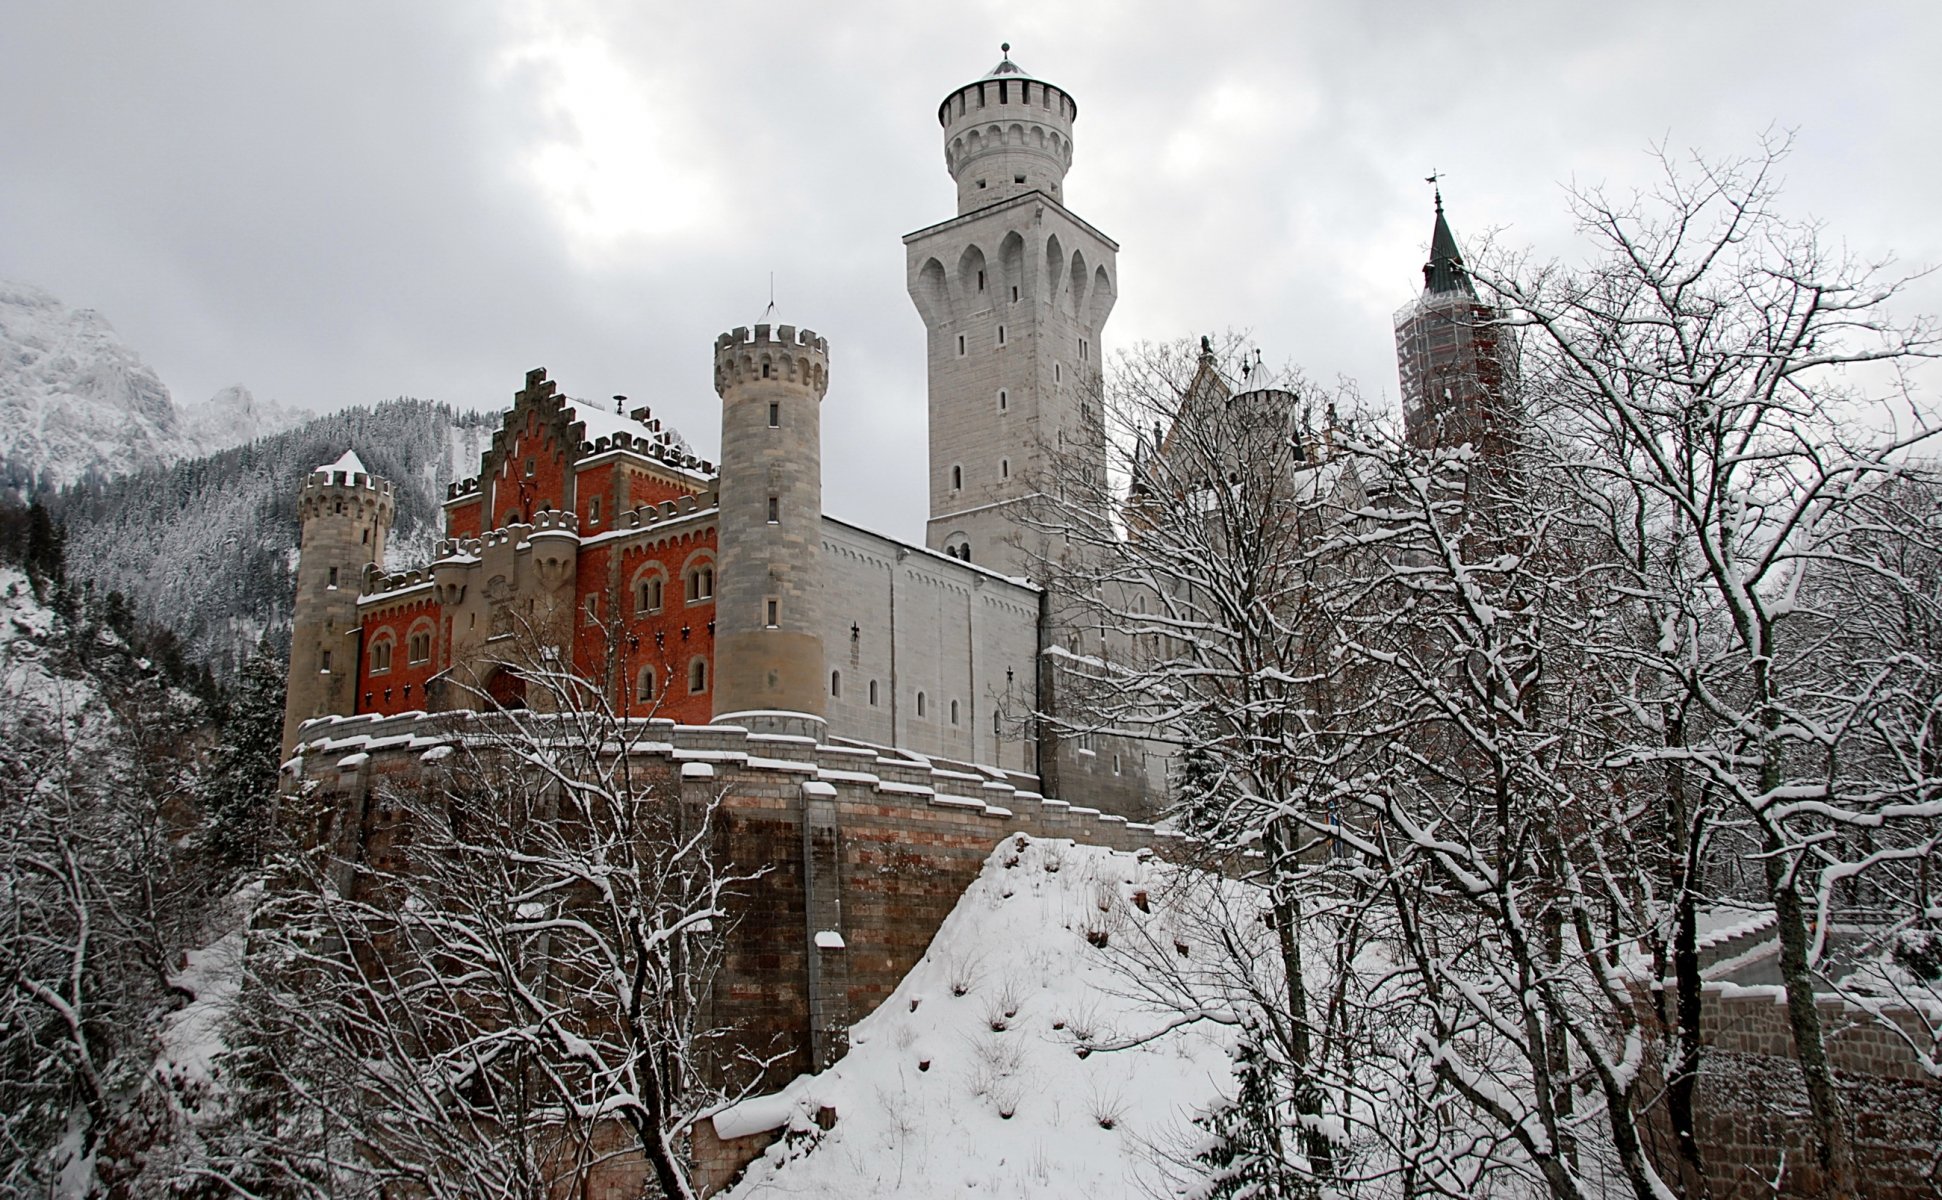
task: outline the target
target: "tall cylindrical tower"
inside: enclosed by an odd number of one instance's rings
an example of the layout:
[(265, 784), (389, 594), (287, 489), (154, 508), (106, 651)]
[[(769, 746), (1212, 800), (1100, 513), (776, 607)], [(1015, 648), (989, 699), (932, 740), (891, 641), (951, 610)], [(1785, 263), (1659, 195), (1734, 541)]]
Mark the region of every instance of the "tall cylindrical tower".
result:
[(722, 334), (715, 345), (715, 384), (723, 402), (716, 624), (715, 720), (735, 720), (749, 713), (787, 712), (823, 717), (825, 656), (820, 632), (821, 562), (820, 406), (828, 381), (828, 342), (814, 333), (787, 325), (759, 325)]
[(1061, 88), (1030, 76), (1008, 58), (1009, 44), (1003, 46), (1006, 57), (985, 76), (950, 93), (937, 113), (945, 135), (947, 167), (958, 186), (958, 212), (964, 215), (1028, 192), (1038, 191), (1063, 204), (1062, 183), (1072, 161), (1072, 127), (1077, 105)]
[(318, 468), (305, 479), (300, 498), (301, 537), (283, 741), (286, 755), (295, 746), (297, 729), (304, 721), (323, 715), (349, 715), (354, 711), (359, 652), (357, 604), (365, 567), (383, 562), (384, 545), (395, 513), (391, 484), (370, 474), (355, 453), (348, 450), (338, 461)]

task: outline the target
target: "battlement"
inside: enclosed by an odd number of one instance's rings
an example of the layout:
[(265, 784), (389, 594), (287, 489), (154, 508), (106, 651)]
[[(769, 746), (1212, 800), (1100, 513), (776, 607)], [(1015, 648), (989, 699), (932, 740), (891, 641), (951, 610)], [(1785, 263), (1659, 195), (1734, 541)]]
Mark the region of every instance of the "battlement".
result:
[(715, 384), (718, 392), (751, 381), (776, 380), (808, 388), (820, 399), (828, 389), (828, 340), (808, 329), (797, 330), (796, 326), (759, 324), (753, 327), (738, 327), (718, 337), (715, 346)]
[[(476, 557), (488, 547), (525, 542), (536, 536), (578, 536), (578, 519), (576, 514), (554, 510), (534, 513), (532, 523), (521, 523), (492, 530), (477, 537), (438, 540), (435, 544), (434, 561)], [(641, 529), (711, 511), (719, 505), (718, 493), (712, 490), (653, 505), (644, 505), (618, 514), (607, 534)]]
[(392, 485), (389, 481), (360, 469), (338, 469), (341, 463), (356, 460), (349, 456), (338, 464), (312, 471), (304, 480), (298, 499), (299, 518), (307, 522), (315, 518), (348, 512), (360, 515), (374, 514), (388, 527), (395, 505)]
[(356, 491), (369, 491), (385, 497), (392, 496), (392, 484), (388, 480), (364, 472), (317, 470), (307, 476), (302, 486), (302, 492), (306, 495), (328, 489), (341, 488)]
[(772, 328), (769, 324), (754, 325), (752, 336), (750, 327), (739, 327), (718, 336), (716, 343), (717, 354), (732, 347), (762, 348), (767, 347), (802, 349), (826, 356), (828, 352), (827, 340), (810, 330), (784, 324)]

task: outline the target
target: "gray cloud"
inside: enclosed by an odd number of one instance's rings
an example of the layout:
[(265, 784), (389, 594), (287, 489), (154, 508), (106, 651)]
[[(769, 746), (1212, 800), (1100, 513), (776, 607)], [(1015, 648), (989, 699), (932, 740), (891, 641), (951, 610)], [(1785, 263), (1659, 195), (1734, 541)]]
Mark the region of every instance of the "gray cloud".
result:
[[(1942, 26), (1931, 5), (1643, 4), (1618, 10), (1535, 4), (999, 3), (956, 5), (517, 3), (159, 6), (127, 3), (14, 6), (0, 52), (0, 272), (104, 311), (185, 402), (240, 379), (262, 395), (321, 409), (408, 393), (481, 406), (503, 404), (527, 367), (546, 364), (571, 394), (646, 399), (709, 452), (717, 440), (708, 351), (715, 332), (759, 318), (773, 273), (782, 315), (832, 338), (836, 376), (825, 410), (827, 506), (909, 537), (922, 532), (924, 393), (922, 327), (903, 294), (901, 234), (952, 213), (933, 112), (943, 94), (992, 65), (1002, 38), (1025, 67), (1070, 89), (1081, 105), (1070, 205), (1121, 242), (1121, 300), (1108, 333), (1116, 345), (1230, 326), (1250, 328), (1268, 355), (1393, 396), (1389, 314), (1411, 297), (1430, 224), (1422, 174), (1440, 167), (1458, 234), (1575, 255), (1559, 181), (1646, 183), (1651, 143), (1739, 153), (1768, 127), (1798, 129), (1787, 200), (1869, 255), (1895, 250), (1909, 263), (1942, 261), (1932, 120), (1942, 89), (1926, 60)], [(1942, 290), (1927, 285), (1914, 302), (1942, 309)]]

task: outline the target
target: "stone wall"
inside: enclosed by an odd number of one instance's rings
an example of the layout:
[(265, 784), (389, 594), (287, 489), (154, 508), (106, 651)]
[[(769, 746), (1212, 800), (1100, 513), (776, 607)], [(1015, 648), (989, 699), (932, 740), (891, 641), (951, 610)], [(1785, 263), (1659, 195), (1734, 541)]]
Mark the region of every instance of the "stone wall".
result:
[[(1033, 776), (860, 745), (832, 745), (791, 733), (754, 734), (736, 725), (685, 726), (659, 719), (634, 722), (630, 740), (646, 774), (678, 779), (678, 802), (720, 804), (721, 851), (737, 870), (764, 870), (744, 897), (715, 986), (711, 1024), (737, 1026), (748, 1049), (778, 1056), (764, 1083), (772, 1087), (828, 1064), (845, 1053), (848, 1029), (884, 1001), (921, 956), (996, 844), (1012, 833), (1073, 840), (1129, 852), (1177, 853), (1189, 843), (1178, 835), (1040, 795)], [(390, 862), (395, 816), (373, 801), (384, 784), (408, 787), (428, 755), (495, 719), (469, 714), (328, 718), (305, 725), (298, 753), (286, 766), (287, 787), (311, 783), (331, 820), (310, 836), (333, 844), (340, 856)], [(753, 1153), (761, 1139), (744, 1139), (736, 1153)]]
[[(1706, 984), (1702, 1023), (1705, 1046), (1695, 1104), (1701, 1150), (1712, 1200), (1771, 1200), (1775, 1197), (1811, 1198), (1825, 1195), (1825, 1182), (1813, 1157), (1807, 1105), (1781, 988)], [(1861, 1176), (1861, 1196), (1871, 1200), (1913, 1200), (1942, 1194), (1942, 1083), (1925, 1073), (1909, 1046), (1870, 1014), (1830, 994), (1817, 1000), (1830, 1062), (1850, 1110)], [(1669, 1130), (1661, 1120), (1654, 1130), (1654, 1151), (1663, 1172), (1675, 1178), (1680, 1168)], [(1914, 1013), (1889, 1010), (1888, 1015), (1915, 1033), (1921, 1027)]]

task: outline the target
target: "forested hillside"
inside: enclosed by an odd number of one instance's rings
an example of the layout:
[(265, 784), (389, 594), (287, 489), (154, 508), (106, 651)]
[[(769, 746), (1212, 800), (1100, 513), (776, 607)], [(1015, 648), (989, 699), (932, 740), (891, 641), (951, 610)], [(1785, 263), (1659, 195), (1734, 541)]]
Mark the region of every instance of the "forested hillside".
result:
[(458, 411), (447, 404), (401, 398), (370, 407), (348, 408), (247, 445), (108, 481), (80, 483), (60, 494), (53, 506), (66, 527), (68, 572), (77, 587), (122, 594), (138, 616), (170, 628), (180, 637), (188, 658), (207, 663), (219, 677), (231, 678), (261, 639), (287, 653), (298, 541), (297, 497), (306, 473), (352, 449), (396, 490), (397, 516), (388, 556), (398, 563), (424, 558), (439, 530), (439, 507), (447, 483), (474, 473), (495, 417)]

